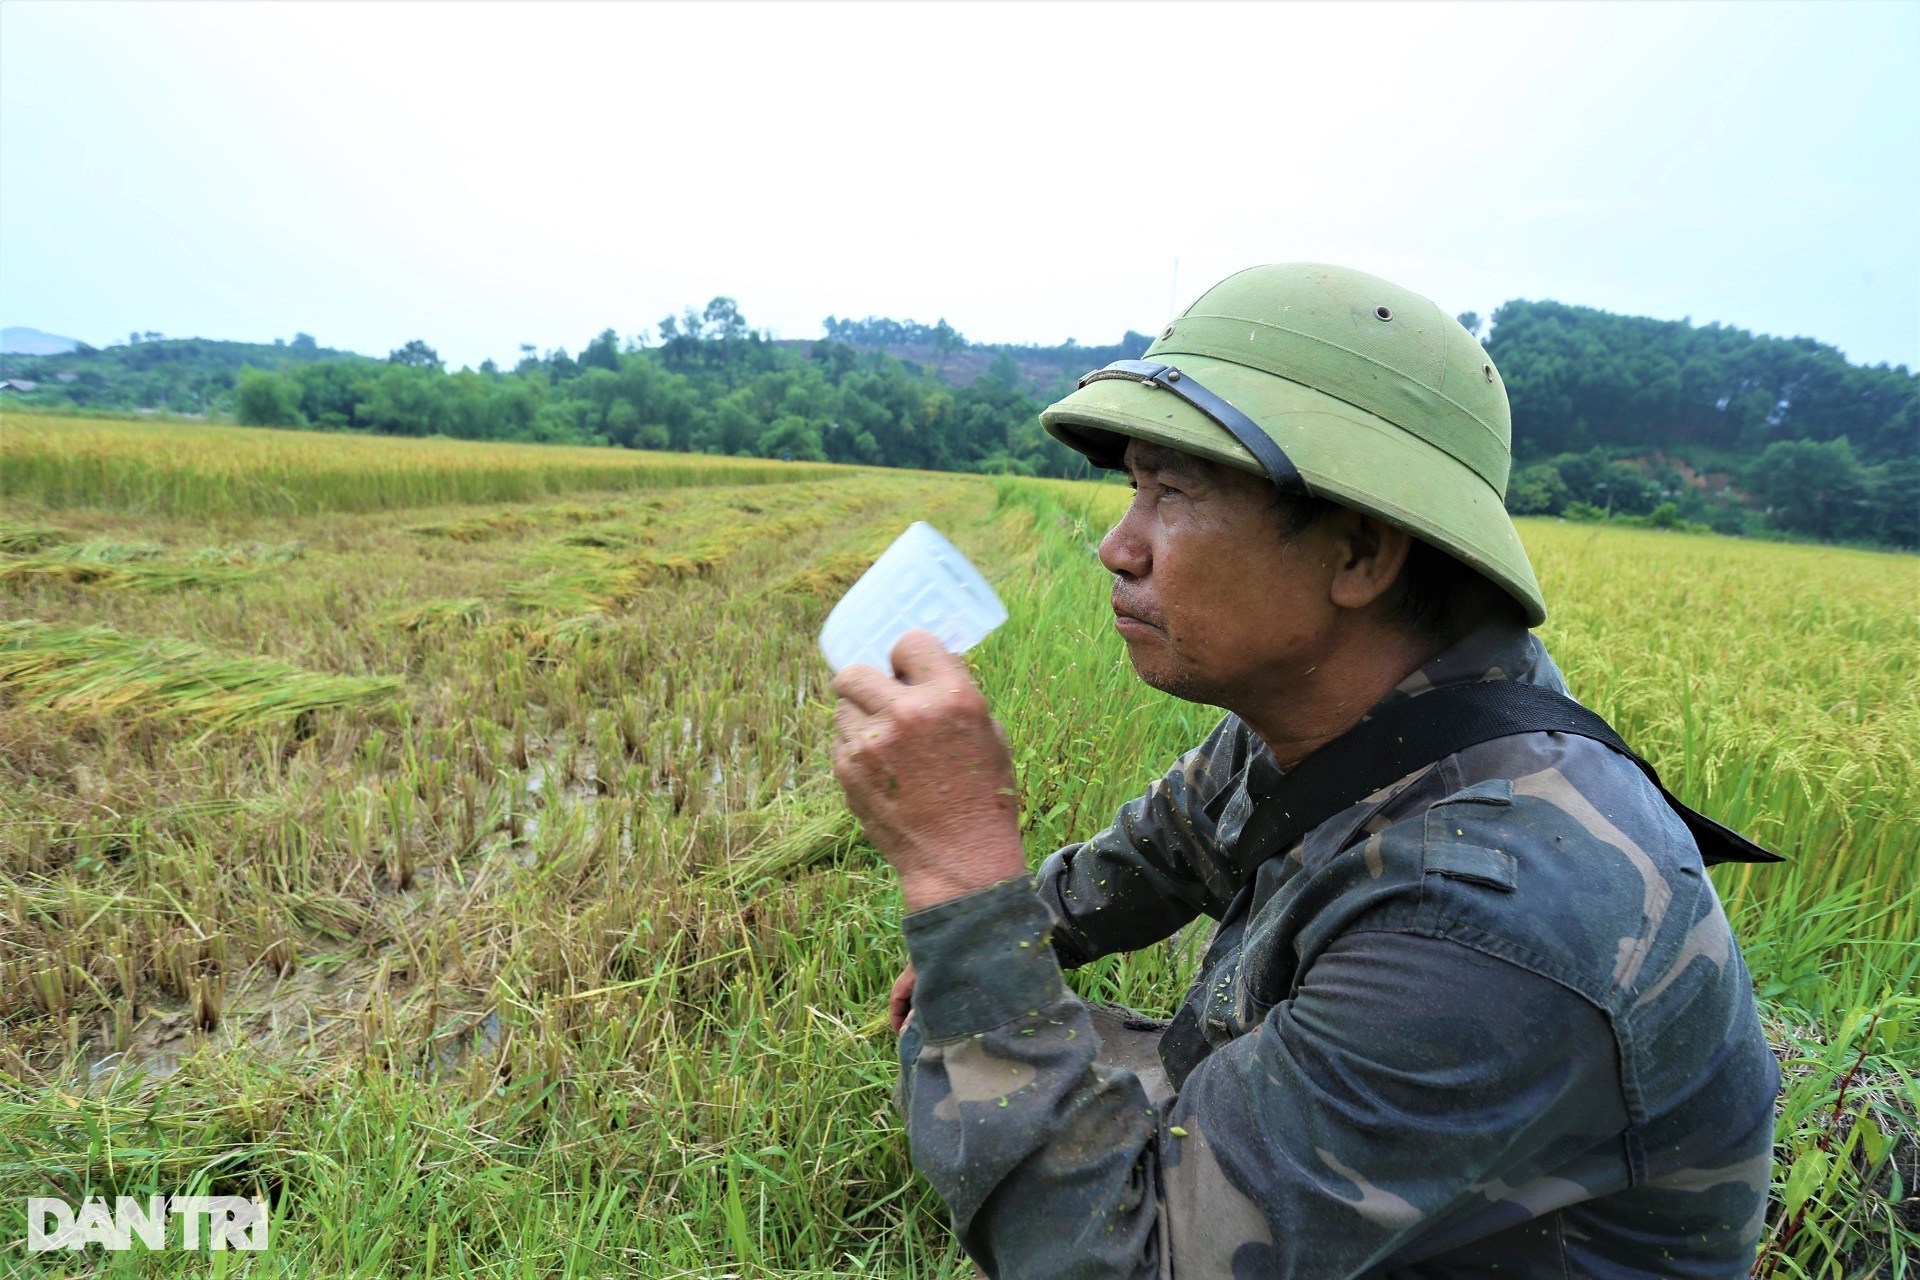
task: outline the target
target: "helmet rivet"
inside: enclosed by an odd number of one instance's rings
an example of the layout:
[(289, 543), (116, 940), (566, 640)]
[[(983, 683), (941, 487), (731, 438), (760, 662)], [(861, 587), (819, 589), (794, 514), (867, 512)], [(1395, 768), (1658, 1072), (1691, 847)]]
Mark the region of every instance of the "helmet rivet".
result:
[(1174, 326), (1169, 323), (1163, 330), (1160, 336), (1163, 340), (1171, 337), (1174, 331)]
[(1384, 305), (1380, 305), (1375, 308), (1374, 313), (1378, 319), (1384, 322), (1392, 320), (1392, 312), (1390, 308)]
[(1494, 370), (1490, 363), (1483, 364), (1483, 371), (1487, 381), (1491, 383), (1494, 379)]
[(1166, 376), (1169, 382), (1178, 381), (1181, 376), (1180, 372), (1176, 369), (1170, 369)]

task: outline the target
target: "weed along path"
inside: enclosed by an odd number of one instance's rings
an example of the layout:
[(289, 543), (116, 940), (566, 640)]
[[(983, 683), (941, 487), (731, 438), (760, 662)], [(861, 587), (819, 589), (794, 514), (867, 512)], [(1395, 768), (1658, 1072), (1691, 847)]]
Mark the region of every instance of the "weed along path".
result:
[[(1092, 549), (1124, 494), (1110, 487), (624, 453), (6, 417), (0, 436), (0, 1202), (36, 1195), (263, 1194), (272, 1204), (272, 1249), (231, 1263), (253, 1276), (972, 1275), (911, 1168), (890, 1099), (895, 1070), (884, 996), (903, 959), (892, 879), (844, 815), (825, 756), (831, 703), (814, 638), (833, 600), (910, 520), (928, 519), (985, 569), (1013, 616), (974, 656), (1014, 746), (1032, 859), (1094, 830), (1212, 724), (1215, 715), (1144, 690), (1127, 672)], [(1783, 1273), (1864, 1274), (1914, 1241), (1920, 920), (1908, 872), (1920, 835), (1920, 638), (1912, 559), (1541, 523), (1522, 526), (1558, 612), (1545, 633), (1581, 693), (1651, 757), (1681, 795), (1794, 857), (1775, 871), (1717, 873), (1788, 1065), (1775, 1193)], [(1156, 1010), (1178, 1002), (1205, 937), (1198, 931), (1074, 975), (1081, 990)], [(140, 1260), (142, 1274), (204, 1274), (207, 1260), (176, 1249)], [(100, 1252), (7, 1257), (63, 1276)]]

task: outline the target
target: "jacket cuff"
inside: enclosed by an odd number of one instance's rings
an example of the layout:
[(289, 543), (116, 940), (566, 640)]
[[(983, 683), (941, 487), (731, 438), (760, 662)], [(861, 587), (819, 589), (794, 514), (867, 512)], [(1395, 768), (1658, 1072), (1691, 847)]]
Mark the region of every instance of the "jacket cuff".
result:
[(1030, 875), (1023, 875), (907, 915), (902, 927), (916, 975), (914, 998), (915, 1021), (928, 1041), (947, 1040), (986, 1031), (1033, 1012), (1066, 994), (1058, 963), (1049, 943), (1054, 920), (1033, 891)]

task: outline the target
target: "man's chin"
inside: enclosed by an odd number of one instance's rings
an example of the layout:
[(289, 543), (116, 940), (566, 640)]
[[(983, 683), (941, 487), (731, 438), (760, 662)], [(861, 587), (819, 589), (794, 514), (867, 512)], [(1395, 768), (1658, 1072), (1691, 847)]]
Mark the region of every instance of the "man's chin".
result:
[(1143, 647), (1129, 642), (1128, 649), (1130, 662), (1138, 678), (1153, 689), (1186, 701), (1209, 705), (1220, 705), (1217, 690), (1193, 673), (1165, 660), (1166, 654), (1157, 648), (1143, 653)]

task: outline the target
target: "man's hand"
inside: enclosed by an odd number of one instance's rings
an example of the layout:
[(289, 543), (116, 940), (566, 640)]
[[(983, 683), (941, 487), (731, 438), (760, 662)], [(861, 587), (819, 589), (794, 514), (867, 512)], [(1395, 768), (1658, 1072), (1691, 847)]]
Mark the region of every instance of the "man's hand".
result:
[(960, 658), (951, 654), (927, 631), (909, 631), (890, 654), (897, 680), (861, 663), (843, 669), (830, 686), (837, 695), (833, 757), (835, 773), (867, 835), (900, 876), (907, 910), (916, 911), (1019, 875), (1025, 870), (1012, 766), (1003, 735)]
[(914, 967), (910, 963), (897, 978), (891, 990), (889, 1000), (889, 1018), (896, 1036), (901, 1035), (912, 1016), (912, 998), (917, 982)]

